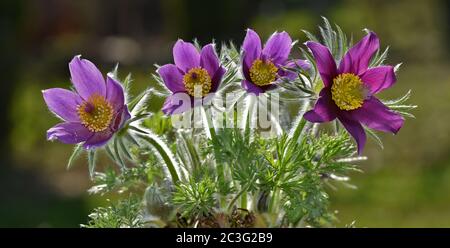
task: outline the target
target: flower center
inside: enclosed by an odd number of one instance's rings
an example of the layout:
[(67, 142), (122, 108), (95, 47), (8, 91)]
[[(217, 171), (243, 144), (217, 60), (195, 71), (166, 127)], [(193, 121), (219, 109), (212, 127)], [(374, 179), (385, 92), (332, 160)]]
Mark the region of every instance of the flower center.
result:
[(102, 96), (94, 94), (86, 101), (81, 104), (77, 107), (78, 114), (82, 124), (92, 132), (100, 132), (106, 130), (109, 126), (111, 122), (113, 115), (113, 108), (111, 104)]
[(205, 96), (210, 92), (211, 88), (211, 78), (207, 71), (205, 69), (198, 67), (196, 67), (191, 69), (185, 74), (183, 78), (183, 82), (185, 86), (185, 88), (189, 95), (196, 97), (201, 97)]
[(365, 96), (365, 90), (362, 82), (359, 76), (350, 73), (339, 74), (333, 81), (333, 84), (331, 88), (332, 98), (336, 105), (342, 110), (352, 110), (360, 108), (363, 104)]
[(259, 86), (263, 86), (268, 85), (275, 81), (277, 75), (278, 69), (272, 62), (267, 60), (265, 61), (258, 59), (253, 62), (253, 63), (250, 69), (250, 77), (253, 83)]

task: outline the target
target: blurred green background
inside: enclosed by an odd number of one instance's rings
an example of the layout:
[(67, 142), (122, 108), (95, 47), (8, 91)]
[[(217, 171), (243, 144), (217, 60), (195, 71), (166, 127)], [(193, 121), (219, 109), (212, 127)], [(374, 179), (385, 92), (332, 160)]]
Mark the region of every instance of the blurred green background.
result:
[[(238, 44), (243, 40), (247, 26), (256, 29), (265, 39), (275, 30), (285, 30), (302, 43), (306, 39), (300, 30), (305, 29), (316, 32), (322, 16), (327, 17), (357, 39), (361, 38), (366, 27), (377, 32), (384, 47), (391, 45), (390, 64), (404, 62), (396, 85), (382, 97), (397, 97), (412, 89), (413, 95), (410, 102), (421, 106), (413, 112), (417, 118), (408, 120), (397, 136), (382, 135), (386, 149), (382, 150), (373, 142), (369, 142), (365, 153), (370, 159), (360, 165), (364, 172), (353, 174), (352, 181), (359, 189), (340, 188), (335, 192), (330, 189), (332, 208), (338, 210), (339, 226), (345, 226), (355, 220), (358, 227), (450, 227), (450, 60), (450, 2), (443, 0), (374, 0), (370, 1), (352, 0), (260, 0), (256, 1), (234, 0), (213, 1), (209, 0), (190, 1), (176, 0), (33, 0), (1, 0), (0, 5), (0, 52), (1, 56), (0, 125), (1, 129), (0, 156), (0, 226), (27, 227), (76, 227), (87, 221), (87, 214), (104, 200), (86, 194), (89, 184), (86, 162), (81, 159), (73, 169), (66, 171), (65, 164), (73, 147), (45, 141), (45, 130), (58, 122), (47, 110), (41, 96), (41, 89), (53, 87), (68, 87), (70, 83), (67, 64), (74, 55), (80, 54), (96, 63), (103, 72), (110, 71), (119, 60), (121, 77), (132, 71), (135, 79), (133, 91), (137, 92), (151, 82), (150, 74), (154, 69), (153, 64), (171, 62), (171, 47), (177, 38), (188, 40), (197, 37), (202, 44), (214, 39), (218, 42), (232, 40)], [(161, 101), (151, 101), (152, 109), (161, 108)]]

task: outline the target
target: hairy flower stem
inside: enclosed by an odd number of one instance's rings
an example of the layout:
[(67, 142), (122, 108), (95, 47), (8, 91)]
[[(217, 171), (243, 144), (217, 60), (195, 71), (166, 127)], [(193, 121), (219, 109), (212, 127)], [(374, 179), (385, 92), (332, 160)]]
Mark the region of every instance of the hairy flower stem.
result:
[(300, 117), (301, 113), (304, 113), (307, 108), (308, 108), (309, 104), (306, 100), (305, 103), (301, 110), (300, 111), (299, 116), (300, 120), (298, 121), (297, 126), (296, 126), (292, 135), (292, 140), (296, 142), (297, 142), (300, 136), (304, 129), (307, 122), (303, 117)]
[(164, 161), (167, 167), (172, 178), (173, 184), (177, 184), (179, 180), (179, 177), (177, 172), (175, 168), (175, 163), (170, 156), (166, 151), (166, 149), (155, 139), (154, 139), (153, 135), (135, 127), (130, 126), (130, 129), (135, 130), (139, 137), (140, 138), (144, 140), (154, 147), (160, 155)]
[(269, 213), (273, 213), (275, 211), (274, 207), (275, 209), (275, 204), (278, 197), (279, 191), (279, 189), (275, 189), (272, 194), (272, 195), (269, 205), (268, 211)]
[(204, 127), (207, 137), (213, 140), (216, 138), (216, 134), (214, 125), (212, 119), (211, 112), (208, 114), (203, 106), (202, 108), (201, 106), (201, 113)]
[(241, 128), (242, 129), (244, 130), (244, 137), (247, 138), (249, 143), (251, 141), (251, 137), (250, 137), (252, 133), (251, 130), (254, 126), (254, 121), (256, 121), (257, 120), (253, 120), (255, 108), (255, 105), (256, 97), (252, 95), (248, 95), (245, 100), (246, 100), (246, 107), (244, 111), (243, 112)]
[[(212, 118), (211, 112), (206, 112), (205, 108), (201, 106), (201, 112), (205, 131), (207, 137), (214, 141), (217, 137), (216, 131), (214, 125)], [(219, 180), (225, 181), (225, 168), (226, 167), (221, 164), (217, 165), (214, 160), (213, 162), (217, 170)], [(219, 196), (219, 201), (220, 207), (224, 209), (226, 205), (226, 196), (222, 195)]]
[(231, 211), (233, 207), (236, 202), (243, 194), (247, 192), (248, 188), (249, 189), (256, 177), (256, 173), (250, 180), (247, 185), (243, 186), (241, 190), (231, 201), (228, 206), (228, 211)]
[[(305, 132), (307, 121), (302, 117), (300, 117), (306, 110), (309, 106), (309, 102), (305, 101), (305, 103), (302, 107), (299, 114), (299, 119), (292, 134), (291, 141), (293, 141), (289, 144), (293, 145), (297, 144), (299, 138), (300, 138), (301, 134)], [(268, 209), (269, 213), (276, 211), (275, 206), (277, 205), (276, 202), (280, 196), (281, 193), (279, 188), (276, 187), (273, 191), (272, 193), (272, 197), (270, 199), (269, 207)], [(283, 178), (277, 177), (276, 181), (279, 181)], [(284, 169), (280, 169), (281, 172)], [(280, 173), (281, 176), (284, 173)]]
[(338, 121), (334, 121), (333, 125), (334, 131), (336, 135), (339, 133), (340, 129)]
[[(226, 169), (224, 164), (219, 163), (218, 166), (216, 163), (217, 173), (219, 181), (225, 182), (226, 180)], [(219, 199), (221, 209), (225, 209), (226, 207), (226, 202), (227, 196), (222, 194), (220, 194)]]
[(168, 155), (160, 145), (160, 144), (153, 139), (149, 137), (145, 136), (141, 136), (141, 138), (145, 139), (148, 142), (153, 146), (155, 147), (155, 148), (160, 154), (167, 166), (172, 178), (174, 184), (175, 184), (179, 181), (179, 177), (172, 161)]
[(246, 191), (242, 193), (241, 200), (241, 208), (243, 209), (247, 209), (247, 191)]

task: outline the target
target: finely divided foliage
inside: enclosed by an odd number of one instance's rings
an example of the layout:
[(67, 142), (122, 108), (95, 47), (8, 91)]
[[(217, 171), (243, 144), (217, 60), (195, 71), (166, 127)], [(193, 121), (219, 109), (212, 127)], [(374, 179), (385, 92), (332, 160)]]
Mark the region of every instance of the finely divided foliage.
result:
[[(93, 194), (120, 197), (108, 206), (95, 209), (85, 227), (278, 227), (335, 226), (337, 218), (330, 206), (328, 192), (340, 185), (350, 187), (348, 173), (361, 171), (355, 163), (367, 159), (361, 155), (366, 133), (382, 147), (382, 141), (372, 129), (395, 132), (403, 125), (403, 117), (414, 117), (409, 112), (417, 106), (406, 104), (411, 92), (396, 100), (377, 100), (373, 94), (392, 85), (399, 66), (392, 67), (384, 65), (389, 49), (379, 50), (378, 38), (372, 31), (354, 46), (338, 25), (334, 27), (324, 17), (324, 25), (319, 28), (320, 38), (304, 30), (309, 41), (301, 50), (304, 59), (290, 57), (291, 48), (298, 48), (286, 32), (276, 32), (263, 45), (258, 34), (248, 29), (241, 51), (231, 43), (220, 46), (209, 44), (202, 48), (196, 41), (190, 43), (179, 40), (173, 48), (174, 64), (159, 66), (153, 77), (159, 85), (131, 98), (127, 93), (131, 80), (130, 74), (120, 84), (116, 67), (105, 80), (91, 62), (76, 57), (71, 64), (72, 80), (78, 93), (57, 89), (72, 98), (65, 99), (49, 93), (56, 90), (43, 91), (49, 109), (66, 122), (49, 130), (49, 139), (57, 139), (66, 143), (77, 143), (67, 165), (69, 169), (81, 154), (86, 151), (89, 171), (95, 185), (88, 191)], [(265, 109), (270, 122), (275, 127), (269, 134), (256, 124), (261, 116), (258, 106), (264, 105), (262, 96), (268, 96), (278, 104)], [(165, 97), (162, 112), (152, 113), (146, 109), (152, 97)], [(188, 128), (175, 128), (173, 123), (181, 114), (185, 120), (196, 122)], [(180, 105), (177, 93), (186, 93), (195, 103)], [(379, 122), (368, 118), (374, 113), (386, 118)], [(223, 128), (223, 120), (231, 120), (232, 127)], [(205, 103), (218, 101), (227, 102), (225, 106)], [(318, 124), (326, 121), (333, 123), (325, 126)], [(105, 164), (100, 171), (96, 163)], [(355, 136), (356, 144), (350, 138)]]

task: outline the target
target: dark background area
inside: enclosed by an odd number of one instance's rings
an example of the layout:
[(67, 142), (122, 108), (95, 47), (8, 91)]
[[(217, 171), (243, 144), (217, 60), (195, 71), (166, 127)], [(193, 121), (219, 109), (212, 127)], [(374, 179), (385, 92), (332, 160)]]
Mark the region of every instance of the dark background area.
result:
[[(66, 161), (70, 155), (71, 146), (45, 141), (45, 131), (59, 121), (47, 111), (41, 95), (41, 89), (70, 86), (67, 64), (74, 55), (80, 54), (96, 63), (104, 73), (112, 69), (116, 62), (120, 62), (120, 76), (132, 72), (135, 80), (133, 92), (137, 92), (152, 83), (150, 75), (154, 70), (153, 63), (171, 62), (171, 48), (177, 38), (189, 40), (197, 37), (202, 45), (214, 39), (219, 43), (231, 40), (240, 45), (247, 27), (255, 29), (265, 39), (276, 30), (285, 30), (302, 43), (306, 41), (301, 29), (317, 32), (317, 25), (321, 23), (320, 16), (325, 16), (342, 27), (346, 33), (360, 40), (366, 27), (377, 32), (384, 47), (391, 46), (390, 64), (403, 63), (397, 85), (381, 97), (397, 97), (413, 89), (412, 103), (420, 106), (414, 113), (417, 118), (408, 120), (398, 136), (383, 135), (386, 149), (382, 150), (370, 141), (364, 154), (370, 158), (360, 166), (366, 173), (352, 175), (352, 181), (359, 189), (339, 188), (336, 192), (330, 189), (334, 209), (338, 210), (339, 226), (345, 226), (355, 220), (357, 226), (379, 227), (450, 226), (450, 74), (449, 70), (450, 40), (450, 1), (440, 0), (359, 1), (353, 0), (328, 1), (324, 0), (267, 0), (255, 1), (233, 0), (221, 1), (145, 0), (33, 0), (2, 0), (0, 4), (0, 65), (1, 71), (0, 112), (0, 226), (27, 227), (74, 227), (86, 222), (88, 213), (96, 206), (104, 204), (104, 199), (88, 195), (86, 191), (90, 186), (86, 162), (82, 158), (70, 172), (65, 169)], [(156, 110), (161, 107), (161, 101), (152, 101), (150, 107)]]

